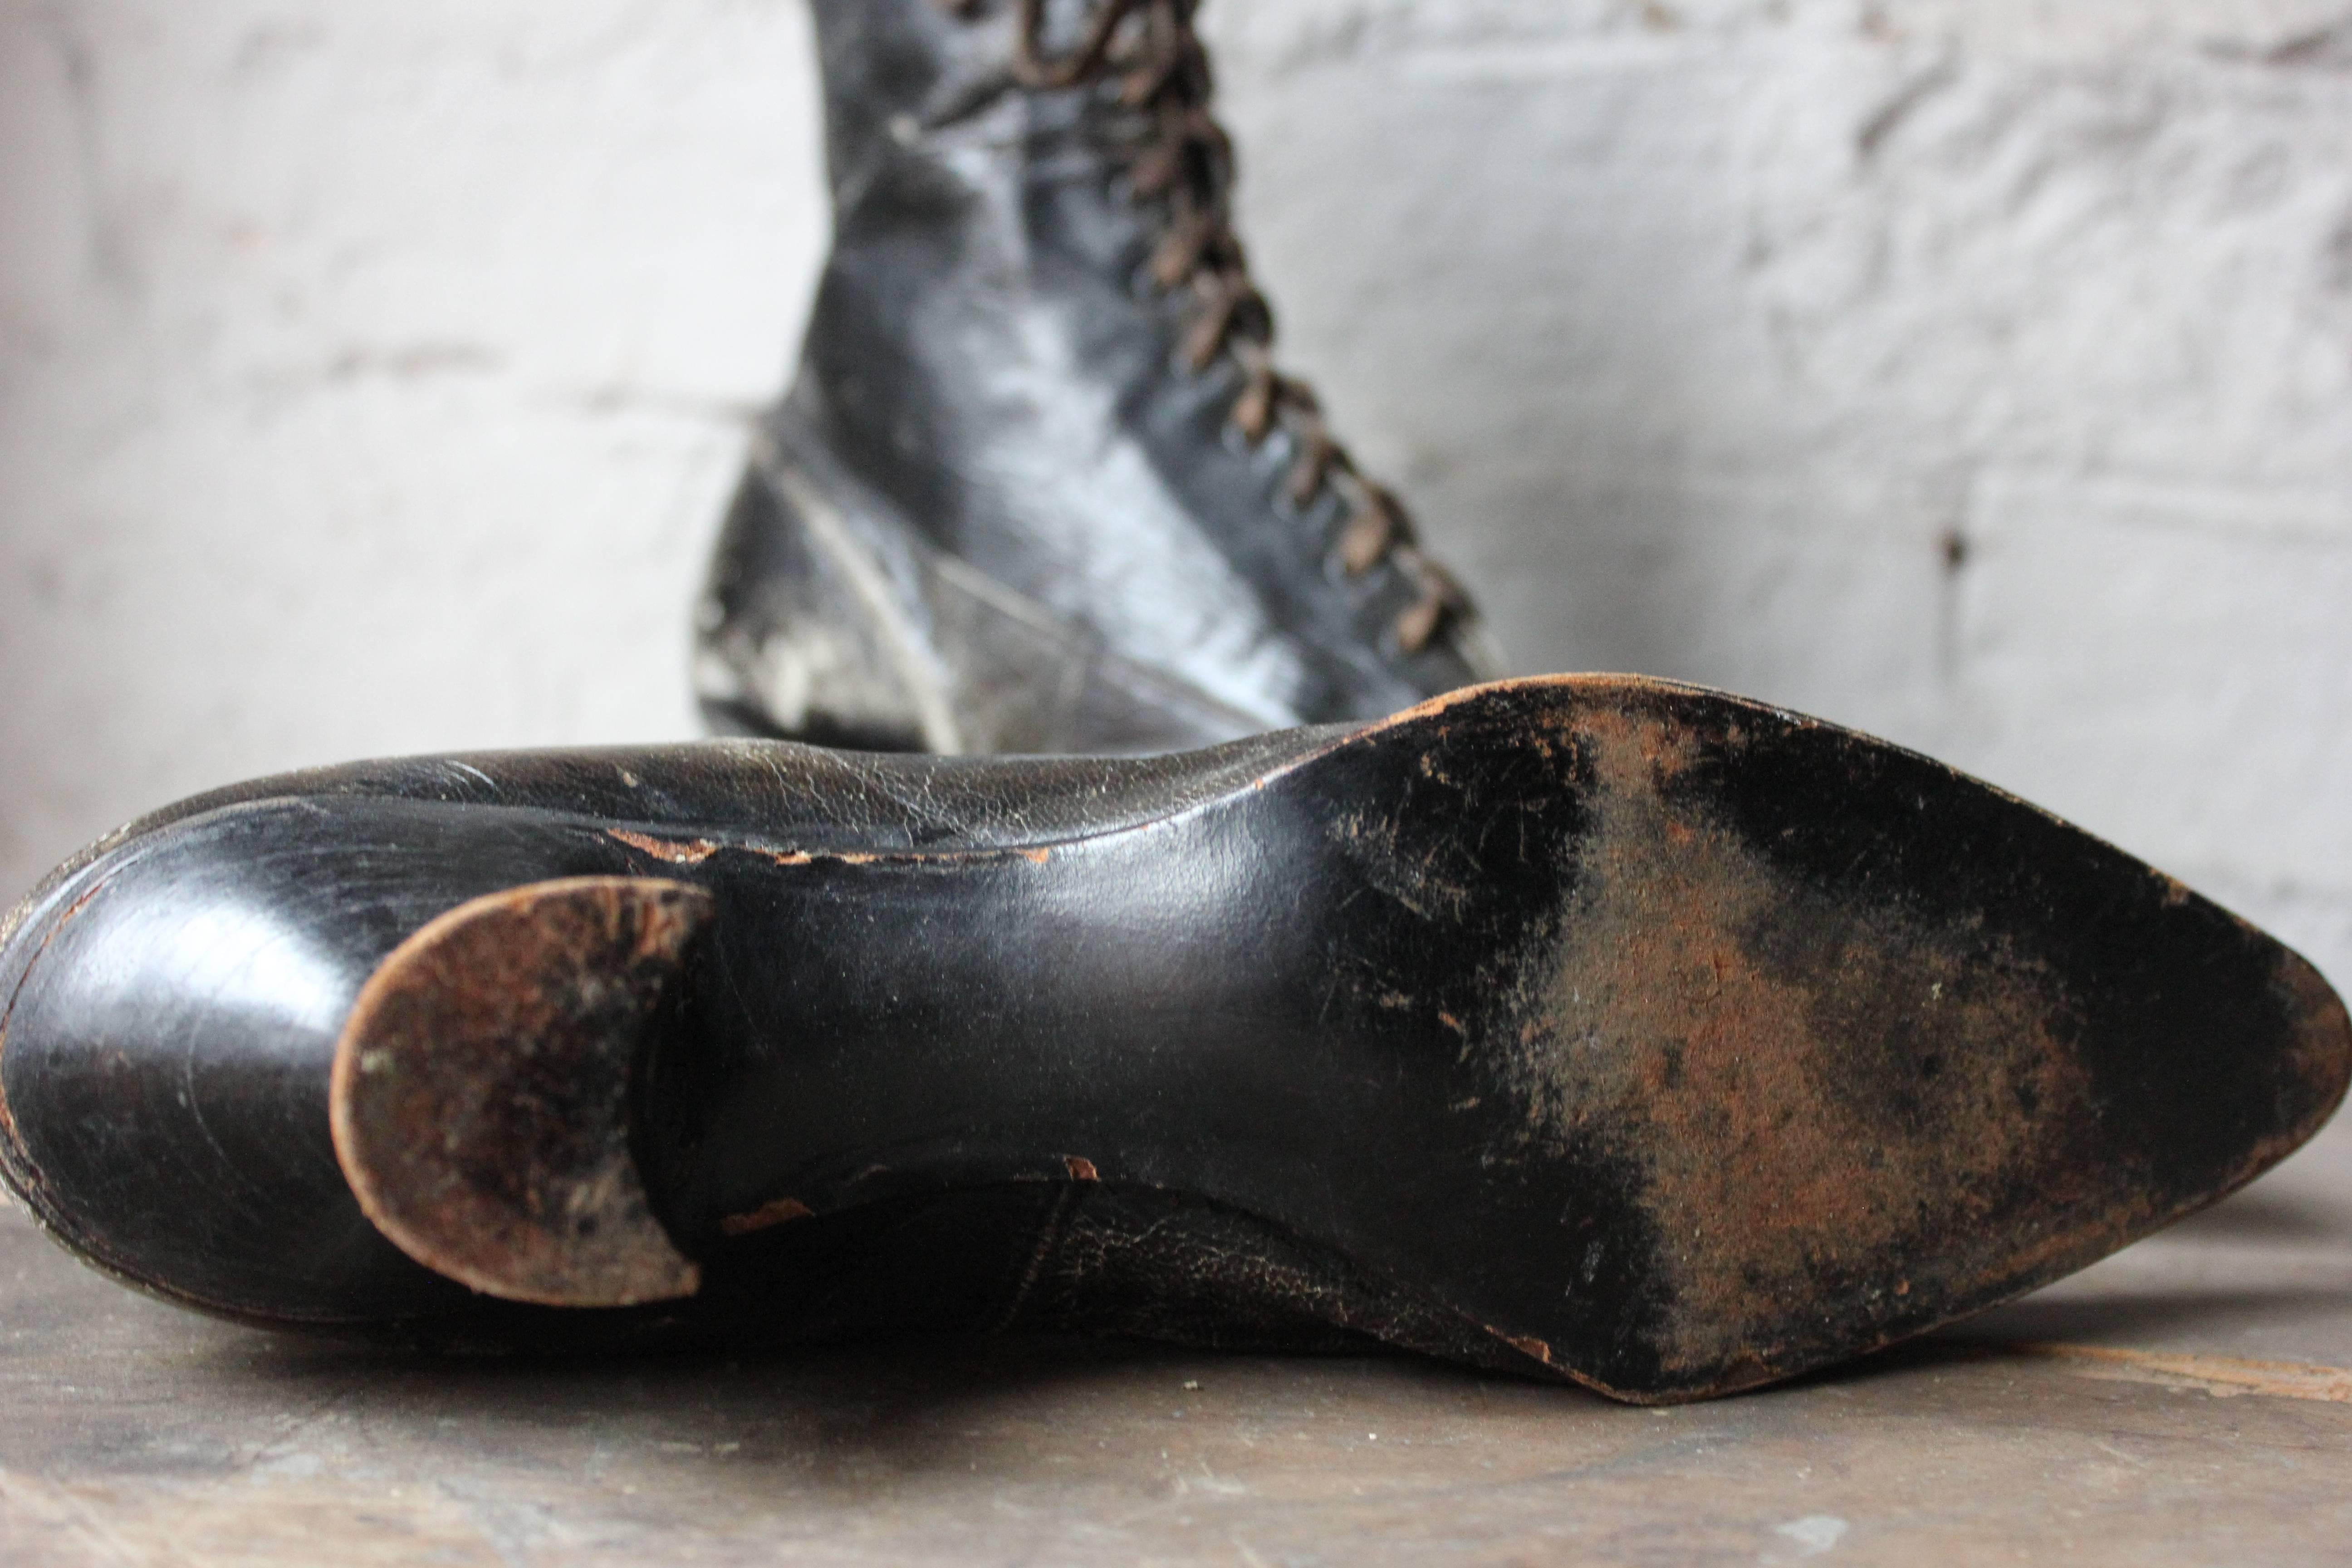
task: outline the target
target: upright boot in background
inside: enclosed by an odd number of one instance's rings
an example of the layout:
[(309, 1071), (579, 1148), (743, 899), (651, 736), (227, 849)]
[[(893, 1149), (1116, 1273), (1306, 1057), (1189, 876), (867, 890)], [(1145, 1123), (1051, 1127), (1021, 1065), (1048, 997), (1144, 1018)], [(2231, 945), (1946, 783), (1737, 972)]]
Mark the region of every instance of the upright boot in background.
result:
[(794, 388), (763, 424), (700, 608), (698, 691), (717, 728), (861, 746), (967, 752), (1172, 750), (1296, 723), (1378, 717), (1494, 672), (1460, 591), (1417, 549), (1397, 500), (1361, 474), (1325, 426), (1312, 393), (1272, 366), (1272, 318), (1229, 224), (1234, 153), (1209, 110), (1212, 71), (1185, 0), (816, 0), (836, 229)]

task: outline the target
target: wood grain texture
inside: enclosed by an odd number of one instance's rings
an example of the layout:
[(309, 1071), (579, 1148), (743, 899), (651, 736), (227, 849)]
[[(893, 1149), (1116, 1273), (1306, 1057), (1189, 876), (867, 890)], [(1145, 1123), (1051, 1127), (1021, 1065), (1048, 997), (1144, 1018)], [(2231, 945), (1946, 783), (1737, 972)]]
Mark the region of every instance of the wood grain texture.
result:
[[(2248, 1387), (2210, 1391), (2183, 1368), (2352, 1367), (2352, 1140), (2337, 1133), (2276, 1179), (2056, 1289), (1919, 1347), (1832, 1377), (1702, 1406), (1645, 1412), (1568, 1390), (1408, 1360), (1221, 1358), (1118, 1344), (1009, 1340), (731, 1361), (677, 1358), (598, 1363), (431, 1362), (293, 1342), (211, 1323), (125, 1293), (67, 1260), (14, 1209), (0, 1215), (0, 1561), (16, 1564), (601, 1563), (1349, 1563), (2002, 1562), (2157, 1564), (2340, 1560), (2352, 1521), (2352, 1405)], [(2052, 1355), (2021, 1347), (2052, 1343), (2129, 1353)]]

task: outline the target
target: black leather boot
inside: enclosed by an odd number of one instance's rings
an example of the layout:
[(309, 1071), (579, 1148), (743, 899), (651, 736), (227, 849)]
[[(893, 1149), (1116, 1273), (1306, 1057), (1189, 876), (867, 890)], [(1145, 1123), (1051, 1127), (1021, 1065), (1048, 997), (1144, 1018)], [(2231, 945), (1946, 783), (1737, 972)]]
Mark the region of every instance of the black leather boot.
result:
[(295, 775), (200, 798), (127, 829), (65, 868), (19, 910), (0, 947), (0, 1171), (46, 1226), (89, 1262), (176, 1301), (267, 1324), (343, 1329), (444, 1344), (572, 1346), (684, 1336), (793, 1340), (909, 1329), (1075, 1328), (1224, 1345), (1326, 1347), (1376, 1341), (1658, 1401), (1730, 1392), (1868, 1350), (2031, 1289), (2243, 1184), (2315, 1131), (2345, 1092), (2352, 1036), (2337, 997), (2301, 959), (2181, 886), (2042, 813), (1903, 750), (1717, 693), (1629, 679), (1562, 678), (1477, 689), (1371, 726), (1306, 729), (1154, 760), (886, 758), (771, 742), (383, 763)]
[(881, 749), (961, 752), (1171, 750), (1298, 723), (1375, 718), (1496, 671), (1456, 586), (1416, 549), (1396, 498), (1358, 472), (1304, 387), (1272, 366), (1272, 320), (1228, 223), (1233, 153), (1209, 111), (1210, 66), (1190, 21), (1198, 0), (816, 0), (836, 229), (794, 389), (763, 423), (700, 610), (698, 688), (719, 729)]

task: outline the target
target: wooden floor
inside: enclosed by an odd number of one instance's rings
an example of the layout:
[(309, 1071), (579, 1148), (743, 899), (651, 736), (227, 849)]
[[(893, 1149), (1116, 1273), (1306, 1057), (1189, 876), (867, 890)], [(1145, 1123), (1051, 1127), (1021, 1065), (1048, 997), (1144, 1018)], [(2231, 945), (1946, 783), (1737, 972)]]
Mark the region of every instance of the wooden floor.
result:
[(1412, 1361), (1224, 1359), (1121, 1345), (1003, 1342), (761, 1359), (549, 1365), (428, 1363), (310, 1345), (210, 1323), (126, 1293), (68, 1260), (13, 1209), (0, 1214), (0, 1563), (132, 1564), (674, 1563), (1372, 1564), (1447, 1563), (2352, 1563), (2352, 1135), (2339, 1128), (2300, 1161), (2221, 1208), (2053, 1289), (1920, 1346), (1800, 1386), (1664, 1413)]

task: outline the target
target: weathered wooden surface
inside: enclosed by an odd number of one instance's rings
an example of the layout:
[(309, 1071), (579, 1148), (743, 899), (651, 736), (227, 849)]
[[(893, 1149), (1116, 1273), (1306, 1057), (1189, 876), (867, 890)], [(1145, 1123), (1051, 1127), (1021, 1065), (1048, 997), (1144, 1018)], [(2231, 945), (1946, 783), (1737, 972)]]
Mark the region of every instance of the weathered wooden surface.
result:
[(1928, 1346), (1794, 1387), (1689, 1408), (1637, 1411), (1573, 1392), (1405, 1361), (1223, 1359), (1119, 1345), (1001, 1342), (764, 1358), (557, 1364), (424, 1363), (275, 1339), (197, 1320), (121, 1291), (68, 1260), (13, 1210), (0, 1215), (0, 1563), (106, 1564), (684, 1563), (1346, 1564), (1555, 1562), (2235, 1563), (2352, 1560), (2351, 1138), (2343, 1132), (2212, 1215)]

